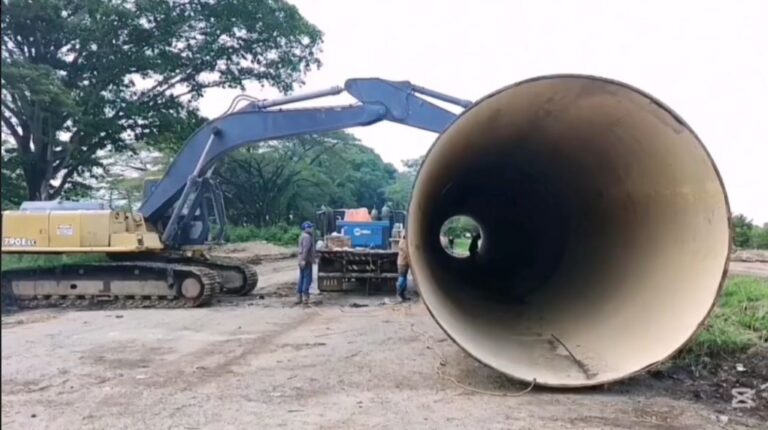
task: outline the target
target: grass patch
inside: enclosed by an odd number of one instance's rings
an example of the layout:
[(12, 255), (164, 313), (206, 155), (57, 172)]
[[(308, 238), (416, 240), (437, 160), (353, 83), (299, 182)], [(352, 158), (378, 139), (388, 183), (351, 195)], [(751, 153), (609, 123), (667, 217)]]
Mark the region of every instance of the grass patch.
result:
[(470, 239), (462, 238), (455, 238), (454, 241), (453, 248), (450, 248), (450, 246), (447, 242), (443, 245), (444, 249), (448, 254), (458, 258), (463, 258), (469, 256), (469, 251)]
[(454, 242), (453, 253), (462, 256), (469, 256), (469, 251), (470, 239), (464, 238), (457, 238)]
[(282, 246), (296, 246), (300, 235), (302, 231), (297, 227), (292, 227), (285, 224), (280, 224), (273, 226), (260, 228), (251, 226), (227, 226), (227, 242), (232, 243), (236, 243), (254, 241), (262, 241)]
[(703, 365), (712, 360), (724, 359), (742, 354), (757, 346), (765, 346), (768, 342), (768, 280), (745, 277), (735, 277), (729, 279), (716, 307), (707, 322), (704, 328), (689, 346), (678, 356), (677, 361), (697, 365)]
[(38, 268), (47, 268), (58, 267), (66, 265), (77, 264), (99, 263), (109, 261), (105, 254), (75, 254), (57, 255), (17, 254), (4, 254), (1, 261), (2, 271), (15, 269)]

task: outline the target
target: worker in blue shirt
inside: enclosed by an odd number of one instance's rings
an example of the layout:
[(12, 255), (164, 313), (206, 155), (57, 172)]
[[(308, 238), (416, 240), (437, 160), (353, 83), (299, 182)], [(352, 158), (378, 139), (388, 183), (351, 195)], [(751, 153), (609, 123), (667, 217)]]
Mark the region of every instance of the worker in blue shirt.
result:
[(315, 247), (313, 235), (313, 223), (306, 221), (301, 225), (302, 231), (299, 240), (298, 248), (299, 266), (299, 277), (297, 290), (298, 298), (296, 304), (309, 304), (310, 300), (310, 293), (309, 291), (313, 276), (313, 265), (315, 258)]

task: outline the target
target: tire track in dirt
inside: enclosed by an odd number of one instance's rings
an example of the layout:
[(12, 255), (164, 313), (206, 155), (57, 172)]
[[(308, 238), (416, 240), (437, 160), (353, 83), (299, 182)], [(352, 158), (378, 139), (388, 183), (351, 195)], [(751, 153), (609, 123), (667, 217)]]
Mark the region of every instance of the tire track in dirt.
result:
[(222, 362), (201, 372), (201, 382), (206, 382), (212, 378), (235, 372), (230, 369), (247, 358), (253, 359), (271, 350), (271, 346), (277, 346), (277, 340), (290, 335), (300, 328), (316, 319), (321, 314), (314, 311), (302, 312), (298, 319), (283, 324), (279, 324), (273, 329), (252, 339), (223, 340), (212, 344), (204, 350), (195, 352), (192, 356), (203, 356), (219, 354), (229, 348), (229, 352), (235, 351), (241, 347), (240, 351), (230, 356)]
[(131, 374), (107, 379), (111, 391), (92, 400), (88, 414), (95, 416), (115, 413), (116, 408), (124, 402), (126, 397), (131, 397), (143, 392), (196, 393), (195, 396), (206, 396), (207, 388), (220, 386), (229, 377), (236, 377), (241, 373), (231, 369), (239, 364), (257, 357), (278, 347), (279, 340), (290, 335), (315, 320), (321, 313), (308, 310), (307, 312), (297, 313), (296, 317), (288, 321), (277, 323), (269, 330), (247, 337), (238, 334), (230, 339), (214, 341), (201, 348), (168, 361), (159, 361), (149, 367), (146, 374)]
[(136, 375), (120, 377), (113, 379), (113, 384), (119, 382), (123, 388), (130, 389), (141, 387), (168, 389), (182, 387), (186, 389), (207, 385), (217, 379), (238, 373), (231, 369), (246, 360), (252, 360), (260, 355), (271, 351), (273, 347), (277, 347), (279, 340), (295, 332), (321, 315), (318, 311), (308, 311), (297, 314), (297, 318), (285, 322), (277, 323), (274, 328), (257, 334), (245, 336), (233, 333), (231, 338), (212, 342), (201, 348), (166, 362), (157, 362), (148, 368), (149, 376), (139, 379)]

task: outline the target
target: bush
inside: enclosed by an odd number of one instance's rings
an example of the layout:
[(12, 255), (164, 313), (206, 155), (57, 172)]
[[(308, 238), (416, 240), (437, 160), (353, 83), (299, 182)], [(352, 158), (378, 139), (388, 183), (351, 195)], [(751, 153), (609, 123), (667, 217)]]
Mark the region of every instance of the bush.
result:
[(762, 228), (757, 227), (753, 231), (751, 235), (750, 242), (751, 246), (756, 249), (768, 249), (768, 228)]
[(273, 226), (259, 228), (254, 226), (231, 226), (227, 228), (227, 241), (233, 243), (253, 241), (263, 241), (277, 245), (286, 246), (292, 246), (297, 244), (301, 231), (298, 227), (289, 226), (285, 224), (278, 224)]
[(743, 249), (768, 249), (768, 226), (762, 227), (756, 225), (748, 218), (741, 214), (738, 214), (732, 217), (733, 237), (733, 244), (736, 248)]

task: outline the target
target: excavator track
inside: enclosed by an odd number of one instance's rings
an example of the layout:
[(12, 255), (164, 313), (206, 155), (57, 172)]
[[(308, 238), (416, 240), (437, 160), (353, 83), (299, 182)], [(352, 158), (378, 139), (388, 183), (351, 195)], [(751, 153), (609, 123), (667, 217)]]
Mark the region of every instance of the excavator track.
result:
[[(195, 264), (199, 264), (211, 269), (219, 272), (223, 279), (222, 289), (221, 290), (223, 294), (244, 296), (253, 292), (256, 288), (258, 284), (258, 275), (255, 267), (249, 264), (241, 262), (238, 260), (229, 258), (208, 256), (206, 260), (194, 260)], [(237, 273), (241, 275), (236, 280), (234, 276), (229, 276), (223, 271)]]
[(47, 269), (17, 269), (2, 272), (3, 303), (20, 308), (64, 307), (71, 308), (104, 309), (153, 308), (190, 308), (208, 305), (221, 288), (221, 279), (216, 271), (195, 265), (152, 262), (117, 262), (100, 264), (72, 265)]
[(190, 257), (180, 253), (164, 253), (155, 255), (143, 255), (137, 258), (136, 254), (115, 254), (108, 256), (116, 261), (128, 262), (178, 264), (205, 268), (217, 272), (221, 280), (220, 294), (244, 296), (254, 291), (258, 284), (258, 275), (254, 266), (232, 258), (207, 255), (203, 257)]

